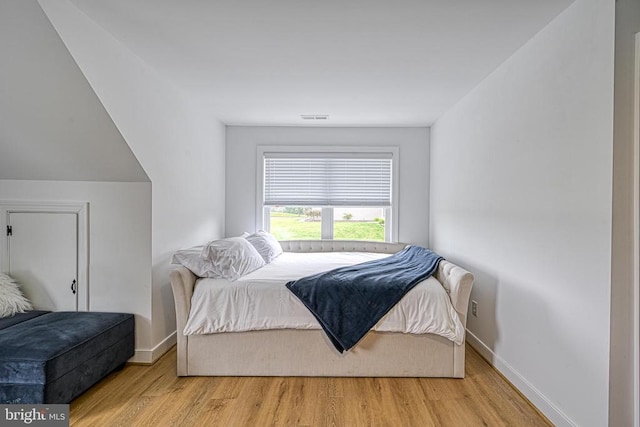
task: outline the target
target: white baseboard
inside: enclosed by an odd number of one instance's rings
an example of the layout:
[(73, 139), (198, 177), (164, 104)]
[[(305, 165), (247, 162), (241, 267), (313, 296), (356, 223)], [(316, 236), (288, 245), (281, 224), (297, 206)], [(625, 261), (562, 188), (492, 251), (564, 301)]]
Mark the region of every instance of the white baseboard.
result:
[(578, 425), (574, 422), (558, 408), (543, 394), (530, 383), (518, 372), (504, 360), (498, 356), (485, 344), (472, 333), (467, 330), (466, 341), (480, 354), (497, 370), (508, 380), (534, 405), (556, 426), (574, 427)]
[(128, 361), (129, 363), (144, 364), (152, 364), (156, 361), (173, 346), (176, 344), (176, 333), (175, 331), (168, 336), (157, 345), (151, 349), (136, 349), (133, 357)]

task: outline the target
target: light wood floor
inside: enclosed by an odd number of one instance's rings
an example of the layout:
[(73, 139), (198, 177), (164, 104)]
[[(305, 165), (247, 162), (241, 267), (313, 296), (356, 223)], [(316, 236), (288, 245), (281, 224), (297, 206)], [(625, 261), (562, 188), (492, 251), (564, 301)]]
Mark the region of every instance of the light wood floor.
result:
[(73, 426), (284, 426), (544, 426), (551, 425), (471, 348), (467, 345), (466, 379), (392, 378), (312, 378), (252, 377), (192, 377), (180, 378), (175, 375), (175, 347), (152, 366), (127, 366), (124, 370), (112, 374), (73, 402), (70, 407), (70, 421)]

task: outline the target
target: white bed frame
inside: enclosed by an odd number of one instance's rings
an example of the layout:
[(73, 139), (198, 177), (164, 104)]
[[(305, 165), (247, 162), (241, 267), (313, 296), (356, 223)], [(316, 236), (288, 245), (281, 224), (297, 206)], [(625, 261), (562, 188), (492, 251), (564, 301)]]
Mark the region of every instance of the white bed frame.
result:
[[(179, 267), (170, 273), (175, 300), (177, 327), (177, 375), (182, 376), (341, 376), (364, 377), (448, 377), (463, 378), (465, 374), (465, 344), (457, 345), (445, 338), (432, 334), (418, 335), (371, 331), (351, 350), (343, 354), (338, 353), (321, 330), (271, 330), (184, 336), (183, 332), (191, 306), (191, 299), (197, 278), (192, 272), (183, 267)], [(407, 245), (377, 242), (313, 240), (281, 241), (284, 252), (312, 252), (351, 251), (385, 253), (395, 253)], [(470, 294), (474, 278), (472, 274), (448, 261), (441, 261), (435, 276), (449, 291), (452, 302), (465, 328)]]

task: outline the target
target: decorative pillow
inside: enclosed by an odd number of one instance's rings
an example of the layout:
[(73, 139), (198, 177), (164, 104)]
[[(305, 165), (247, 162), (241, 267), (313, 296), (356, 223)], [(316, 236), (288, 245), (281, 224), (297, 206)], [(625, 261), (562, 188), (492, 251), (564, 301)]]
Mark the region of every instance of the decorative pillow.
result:
[(263, 258), (266, 263), (270, 263), (276, 258), (283, 253), (283, 249), (277, 239), (270, 233), (261, 230), (245, 237), (256, 249)]
[(214, 271), (221, 277), (233, 281), (264, 266), (265, 262), (261, 255), (257, 251), (244, 237), (232, 237), (210, 242), (203, 249), (201, 255), (204, 260), (212, 262)]
[(33, 309), (32, 305), (24, 296), (15, 280), (8, 275), (0, 273), (0, 318), (10, 317), (18, 313), (22, 313)]
[(191, 271), (197, 276), (201, 277), (216, 278), (221, 277), (216, 272), (212, 262), (201, 257), (202, 250), (205, 249), (203, 245), (177, 251), (173, 256), (171, 260), (172, 264), (179, 264), (185, 267)]

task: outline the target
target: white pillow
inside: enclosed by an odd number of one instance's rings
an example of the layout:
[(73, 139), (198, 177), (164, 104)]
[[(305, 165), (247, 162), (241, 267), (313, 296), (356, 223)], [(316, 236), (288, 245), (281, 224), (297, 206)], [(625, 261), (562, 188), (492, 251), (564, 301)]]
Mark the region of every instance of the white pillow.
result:
[(264, 266), (265, 262), (261, 255), (257, 251), (244, 237), (232, 237), (210, 242), (203, 249), (201, 255), (206, 261), (210, 261), (213, 265), (214, 271), (221, 277), (233, 281)]
[(263, 258), (266, 263), (270, 263), (276, 258), (284, 252), (278, 240), (274, 236), (267, 232), (261, 230), (245, 237), (257, 250)]
[(216, 272), (212, 262), (204, 259), (200, 256), (204, 247), (203, 245), (177, 251), (172, 257), (171, 264), (180, 264), (193, 272), (196, 276), (214, 278), (220, 277), (218, 273)]
[(18, 313), (22, 313), (33, 309), (31, 303), (25, 298), (20, 289), (18, 284), (8, 275), (0, 273), (0, 318), (10, 317)]

